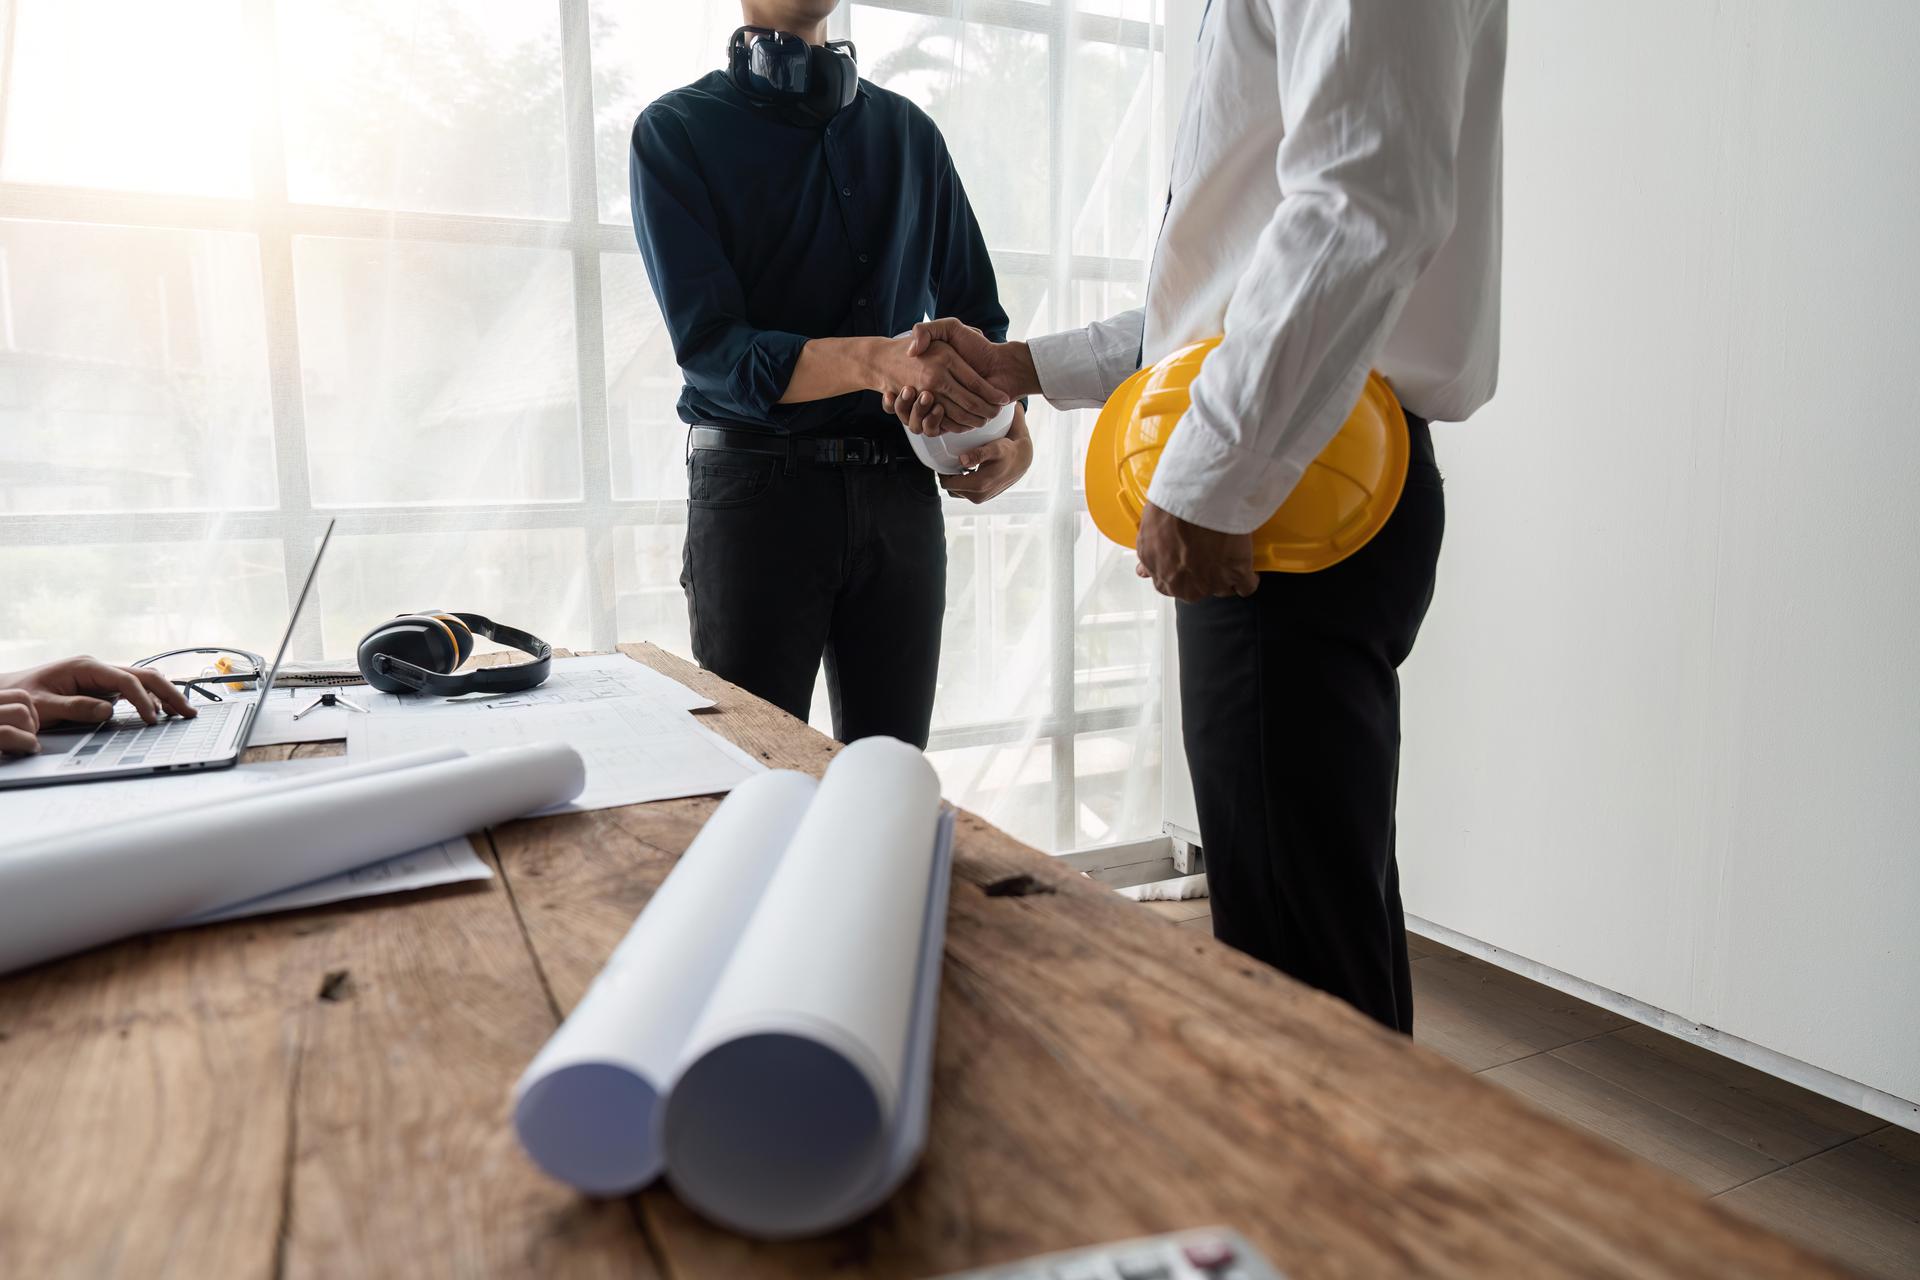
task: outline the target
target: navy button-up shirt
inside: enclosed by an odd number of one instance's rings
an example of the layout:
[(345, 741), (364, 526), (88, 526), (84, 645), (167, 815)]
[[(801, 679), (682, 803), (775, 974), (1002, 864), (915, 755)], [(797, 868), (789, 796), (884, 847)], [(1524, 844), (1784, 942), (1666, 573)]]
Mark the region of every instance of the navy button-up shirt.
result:
[(1002, 340), (1008, 327), (985, 245), (943, 139), (931, 119), (907, 99), (862, 80), (856, 100), (824, 126), (792, 124), (778, 108), (756, 104), (716, 71), (655, 101), (638, 117), (632, 133), (631, 190), (637, 241), (686, 383), (677, 405), (681, 419), (798, 433), (881, 435), (899, 430), (872, 391), (798, 404), (780, 404), (803, 346), (809, 338), (896, 335), (924, 318), (955, 316)]

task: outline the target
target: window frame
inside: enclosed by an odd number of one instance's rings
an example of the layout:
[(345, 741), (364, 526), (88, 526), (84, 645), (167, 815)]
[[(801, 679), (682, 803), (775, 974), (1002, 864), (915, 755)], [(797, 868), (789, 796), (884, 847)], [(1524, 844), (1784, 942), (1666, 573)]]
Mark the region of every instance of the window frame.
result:
[[(258, 250), (278, 501), (274, 509), (0, 513), (0, 543), (13, 546), (267, 538), (280, 541), (290, 598), (324, 526), (335, 519), (344, 534), (578, 528), (588, 540), (588, 611), (591, 648), (610, 651), (618, 641), (613, 542), (627, 526), (685, 525), (684, 503), (613, 497), (602, 299), (602, 254), (638, 253), (630, 226), (600, 220), (588, 0), (555, 0), (559, 8), (568, 210), (565, 220), (395, 211), (293, 202), (287, 195), (284, 138), (275, 76), (253, 76), (252, 198), (198, 197), (0, 181), (0, 218), (162, 230), (240, 232), (254, 236)], [(315, 507), (310, 490), (301, 350), (295, 305), (293, 248), (295, 237), (338, 237), (562, 250), (571, 260), (582, 495), (573, 501), (480, 504)], [(1075, 674), (1075, 547), (1086, 505), (1068, 449), (1062, 448), (1043, 488), (1005, 493), (987, 510), (948, 498), (946, 513), (1046, 517), (1051, 699), (1044, 715), (936, 726), (929, 750), (1049, 741), (1055, 848), (1076, 849), (1075, 736), (1128, 729), (1160, 718), (1158, 698), (1147, 688), (1139, 705), (1086, 709), (1077, 706)], [(990, 254), (1002, 278), (1045, 278), (1055, 318), (1076, 283), (1139, 279), (1140, 260), (1072, 254), (1071, 204), (1064, 189), (1071, 41), (1065, 37), (1164, 52), (1164, 25), (1076, 11), (1074, 0), (856, 0), (864, 7), (1038, 32), (1049, 40), (1049, 252), (1005, 251)], [(260, 67), (278, 60), (275, 0), (245, 0), (246, 44)], [(320, 608), (306, 609), (293, 638), (293, 653), (320, 654)], [(16, 4), (4, 3), (0, 72), (15, 56)], [(11, 76), (0, 74), (0, 149), (5, 147)], [(849, 33), (852, 4), (843, 4), (829, 21), (833, 35)], [(982, 519), (972, 532), (984, 554), (992, 531)]]

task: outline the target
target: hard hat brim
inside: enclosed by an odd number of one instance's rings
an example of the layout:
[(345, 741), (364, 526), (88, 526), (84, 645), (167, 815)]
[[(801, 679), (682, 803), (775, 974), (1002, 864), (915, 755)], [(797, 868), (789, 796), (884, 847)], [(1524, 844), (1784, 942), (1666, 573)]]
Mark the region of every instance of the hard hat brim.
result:
[[(1088, 458), (1102, 460), (1102, 478), (1118, 474), (1121, 436), (1136, 405), (1142, 388), (1154, 369), (1150, 365), (1131, 374), (1108, 399), (1098, 415), (1088, 446)], [(1140, 513), (1128, 510), (1117, 483), (1089, 483), (1085, 486), (1088, 510), (1097, 530), (1106, 538), (1124, 548), (1135, 549)]]

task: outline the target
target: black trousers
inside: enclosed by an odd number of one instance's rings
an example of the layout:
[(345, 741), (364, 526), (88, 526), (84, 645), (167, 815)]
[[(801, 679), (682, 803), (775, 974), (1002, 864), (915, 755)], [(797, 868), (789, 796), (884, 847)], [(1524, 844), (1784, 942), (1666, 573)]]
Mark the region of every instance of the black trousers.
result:
[(1406, 490), (1388, 524), (1359, 553), (1315, 574), (1262, 574), (1254, 595), (1177, 606), (1184, 743), (1194, 783), (1216, 938), (1336, 996), (1391, 1028), (1411, 1032), (1414, 1012), (1395, 849), (1395, 807), (1400, 738), (1398, 666), (1408, 657), (1432, 597), (1444, 522), (1443, 492), (1426, 422), (1409, 417), (1413, 454)]
[(874, 735), (892, 736), (925, 749), (930, 730), (945, 602), (946, 546), (940, 495), (931, 472), (911, 459), (874, 466), (827, 465), (762, 454), (697, 450), (689, 456), (689, 516), (681, 579), (689, 608), (693, 652), (701, 665), (804, 720), (809, 715), (817, 674), (824, 658), (835, 734), (843, 743)]

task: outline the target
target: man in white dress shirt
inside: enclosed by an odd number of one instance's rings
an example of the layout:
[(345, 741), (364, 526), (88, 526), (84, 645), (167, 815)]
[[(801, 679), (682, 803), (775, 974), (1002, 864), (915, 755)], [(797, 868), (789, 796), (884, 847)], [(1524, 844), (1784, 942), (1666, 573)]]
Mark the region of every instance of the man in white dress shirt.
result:
[[(1133, 370), (1195, 340), (1225, 333), (1192, 387), (1192, 406), (1158, 463), (1138, 541), (1139, 572), (1176, 600), (1185, 743), (1194, 783), (1217, 937), (1351, 1003), (1389, 1027), (1412, 1030), (1412, 999), (1395, 853), (1394, 815), (1400, 731), (1398, 674), (1431, 600), (1445, 511), (1427, 421), (1464, 421), (1494, 394), (1498, 354), (1502, 98), (1506, 37), (1506, 0), (1208, 0), (1192, 82), (1173, 152), (1171, 191), (1143, 308), (1069, 332), (996, 346), (955, 320), (920, 326), (923, 341), (943, 340), (1008, 395), (1042, 394), (1059, 409), (1099, 406)], [(1405, 408), (1414, 455), (1406, 489), (1390, 522), (1361, 552), (1317, 574), (1254, 573), (1249, 534), (1276, 510), (1355, 404), (1369, 368), (1386, 376)], [(917, 431), (944, 426), (931, 397), (904, 394), (892, 407)]]

